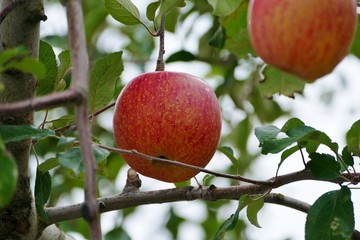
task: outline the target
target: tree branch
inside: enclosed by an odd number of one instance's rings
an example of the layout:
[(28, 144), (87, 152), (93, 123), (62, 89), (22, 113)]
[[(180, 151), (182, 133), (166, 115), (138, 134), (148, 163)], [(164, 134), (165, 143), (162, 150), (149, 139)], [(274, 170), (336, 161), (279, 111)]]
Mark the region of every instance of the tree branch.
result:
[(82, 157), (85, 169), (85, 202), (81, 205), (82, 215), (89, 223), (91, 240), (101, 240), (101, 231), (98, 206), (96, 196), (96, 163), (92, 148), (91, 137), (88, 122), (87, 100), (88, 92), (88, 74), (89, 68), (88, 57), (86, 47), (86, 41), (84, 28), (82, 4), (80, 0), (67, 0), (65, 4), (67, 12), (68, 25), (69, 29), (69, 37), (71, 53), (71, 60), (73, 64), (72, 81), (70, 88), (80, 93), (82, 97), (81, 103), (76, 106), (76, 123), (79, 135), (80, 142), (80, 146), (82, 153)]
[[(98, 144), (97, 146), (106, 150), (123, 154), (127, 154), (137, 156), (145, 160), (165, 163), (181, 167), (183, 167), (210, 174), (219, 177), (227, 178), (237, 180), (248, 183), (259, 185), (269, 186), (274, 188), (291, 183), (293, 179), (304, 180), (306, 179), (311, 180), (318, 180), (311, 174), (310, 170), (306, 169), (286, 175), (274, 177), (266, 181), (255, 180), (243, 177), (239, 175), (235, 175), (217, 172), (213, 171), (200, 167), (184, 163), (169, 159), (165, 159), (151, 156), (134, 150), (130, 150), (115, 148), (110, 147)], [(339, 178), (329, 182), (339, 183), (348, 182), (355, 184), (360, 183), (360, 173), (348, 173), (340, 175), (339, 174)]]
[[(266, 181), (272, 182), (273, 186), (260, 185), (252, 184), (242, 185), (220, 188), (213, 186), (196, 188), (192, 187), (176, 188), (151, 191), (137, 191), (125, 192), (116, 195), (104, 197), (98, 199), (99, 207), (101, 212), (106, 212), (128, 208), (148, 204), (156, 204), (173, 202), (178, 201), (190, 201), (200, 199), (211, 201), (226, 199), (237, 200), (244, 194), (263, 194), (274, 188), (280, 187), (289, 183), (305, 180), (313, 180), (324, 181), (326, 180), (315, 179), (308, 170), (301, 171), (289, 174), (278, 176), (275, 183), (272, 178)], [(75, 219), (81, 217), (81, 204), (72, 205), (63, 207), (50, 207), (45, 209), (49, 219), (48, 225), (50, 224), (62, 221)], [(303, 212), (307, 212), (309, 205), (292, 198), (284, 196), (280, 194), (267, 194), (265, 200), (270, 203), (275, 203), (293, 208)], [(344, 182), (344, 178), (340, 178), (333, 181), (326, 181), (338, 183)], [(352, 177), (347, 174), (344, 174), (345, 177)]]
[(0, 105), (0, 115), (4, 115), (22, 112), (24, 113), (53, 107), (62, 106), (68, 103), (75, 103), (80, 102), (81, 96), (78, 92), (73, 89), (69, 89), (63, 92), (55, 93), (45, 96), (28, 99), (21, 101), (10, 103), (5, 103)]

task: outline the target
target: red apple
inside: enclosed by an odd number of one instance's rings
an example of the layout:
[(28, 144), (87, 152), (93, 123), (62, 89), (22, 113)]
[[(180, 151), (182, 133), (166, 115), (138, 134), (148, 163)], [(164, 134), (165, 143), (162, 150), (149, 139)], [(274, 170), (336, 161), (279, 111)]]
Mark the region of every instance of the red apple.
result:
[(255, 51), (266, 63), (287, 72), (295, 75), (307, 81), (311, 82), (331, 72), (340, 61), (345, 57), (348, 52), (354, 37), (357, 25), (356, 0), (250, 0), (248, 25), (251, 41)]
[[(200, 79), (188, 74), (176, 72), (160, 71), (143, 74), (135, 78), (123, 89), (116, 102), (113, 122), (115, 142), (120, 149), (133, 149), (151, 156), (168, 159), (201, 167), (205, 167), (214, 155), (219, 141), (221, 129), (221, 113), (218, 101), (210, 86)], [(124, 154), (122, 156), (131, 167), (142, 175), (168, 182), (181, 182), (189, 179), (199, 173), (194, 170), (165, 163), (150, 161), (132, 155)]]

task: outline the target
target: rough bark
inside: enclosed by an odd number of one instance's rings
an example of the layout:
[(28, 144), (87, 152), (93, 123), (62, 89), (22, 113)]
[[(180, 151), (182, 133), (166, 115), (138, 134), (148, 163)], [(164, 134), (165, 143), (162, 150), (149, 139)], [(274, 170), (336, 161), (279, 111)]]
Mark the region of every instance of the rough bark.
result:
[[(31, 139), (18, 142), (6, 144), (7, 149), (12, 153), (16, 160), (19, 174), (16, 191), (10, 204), (7, 208), (2, 210), (0, 214), (0, 239), (35, 239), (38, 232), (37, 218), (30, 186), (29, 173), (28, 169), (31, 144)], [(39, 29), (40, 21), (46, 18), (44, 13), (42, 0), (28, 0), (21, 3), (8, 14), (0, 26), (0, 51), (19, 46), (23, 46), (27, 48), (30, 56), (37, 57), (39, 48)], [(15, 71), (9, 71), (0, 75), (0, 82), (5, 87), (4, 91), (0, 93), (0, 103), (4, 103), (13, 102), (34, 97), (37, 83), (35, 78), (31, 75)], [(0, 124), (29, 125), (33, 124), (33, 112), (22, 113), (0, 116)], [(1, 3), (1, 9), (3, 9), (11, 3), (11, 0), (3, 0)]]

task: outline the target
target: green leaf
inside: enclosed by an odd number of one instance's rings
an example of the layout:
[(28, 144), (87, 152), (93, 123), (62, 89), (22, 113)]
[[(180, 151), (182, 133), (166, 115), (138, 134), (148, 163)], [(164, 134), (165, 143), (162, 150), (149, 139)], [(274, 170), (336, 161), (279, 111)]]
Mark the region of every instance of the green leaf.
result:
[(97, 60), (94, 64), (90, 72), (89, 103), (89, 111), (94, 112), (107, 105), (113, 98), (114, 93), (115, 89), (115, 84), (120, 75), (123, 70), (123, 65), (121, 57), (123, 52), (116, 52), (107, 55)]
[(276, 93), (291, 97), (294, 97), (294, 93), (302, 93), (305, 85), (305, 82), (298, 78), (292, 75), (288, 74), (270, 66), (266, 66), (264, 70), (263, 69), (264, 80), (260, 82), (259, 87), (262, 96), (270, 98)]
[(58, 74), (58, 68), (55, 54), (51, 45), (43, 41), (40, 41), (39, 59), (44, 65), (46, 69), (46, 73), (44, 77), (39, 79), (38, 83), (39, 83), (36, 94), (38, 96), (42, 96), (50, 93), (54, 91), (55, 87), (56, 78)]
[(193, 61), (197, 59), (197, 57), (190, 52), (184, 50), (180, 50), (180, 51), (174, 53), (167, 58), (166, 63), (181, 61), (187, 62), (189, 61)]
[(64, 115), (60, 117), (60, 118), (49, 121), (50, 122), (52, 123), (54, 129), (55, 127), (55, 129), (63, 127), (72, 123), (75, 121), (75, 115)]
[(219, 49), (223, 49), (223, 48), (225, 44), (226, 36), (224, 28), (221, 26), (220, 25), (214, 34), (210, 39), (209, 41), (209, 45), (215, 48)]
[(8, 204), (11, 200), (16, 188), (17, 180), (18, 176), (18, 172), (16, 163), (12, 155), (8, 152), (7, 151), (4, 144), (2, 140), (0, 138), (0, 209), (3, 208), (8, 205)]
[(352, 46), (350, 50), (350, 53), (354, 54), (356, 57), (360, 58), (360, 45), (358, 44), (356, 44), (360, 42), (360, 18), (358, 18), (357, 30), (355, 36), (355, 37), (353, 41)]
[[(286, 134), (290, 137), (277, 138), (277, 137), (281, 130), (278, 128), (272, 125), (261, 127), (255, 128), (255, 134), (261, 144), (260, 145), (262, 148), (262, 153), (265, 154), (271, 153), (273, 154), (278, 153), (290, 146), (298, 141), (310, 132), (314, 131), (314, 129), (310, 127), (295, 124), (295, 122), (299, 123), (298, 121), (294, 120), (286, 123), (282, 129), (282, 131), (287, 130)], [(290, 128), (291, 125), (296, 127)]]
[(137, 59), (142, 59), (146, 60), (150, 59), (154, 51), (155, 45), (154, 37), (150, 36), (148, 32), (143, 27), (139, 26), (135, 27), (129, 28), (123, 28), (124, 33), (126, 33), (128, 37), (130, 42), (127, 44), (124, 50), (128, 51), (128, 52), (134, 56), (137, 56)]
[(100, 29), (104, 22), (108, 13), (107, 12), (103, 4), (99, 4), (99, 5), (93, 8), (85, 14), (84, 19), (84, 23), (86, 35), (87, 42), (91, 42), (92, 39), (96, 32)]
[(32, 74), (38, 78), (39, 79), (45, 76), (46, 71), (45, 67), (42, 63), (35, 59), (31, 57), (27, 56), (28, 52), (26, 48), (22, 47), (16, 47), (18, 48), (7, 49), (1, 52), (0, 55), (0, 72), (3, 72), (9, 70), (18, 70), (23, 72)]
[[(215, 234), (213, 238), (213, 240), (220, 240), (224, 239), (225, 234), (230, 231), (234, 229), (235, 229), (239, 219), (239, 212), (244, 208), (253, 202), (254, 202), (254, 200), (251, 196), (247, 194), (243, 194), (240, 198), (239, 200), (238, 207), (235, 212), (235, 213), (230, 216), (220, 227)], [(257, 211), (255, 211), (257, 207), (256, 205), (251, 211), (253, 211), (249, 214), (253, 217), (253, 214)]]
[[(238, 149), (242, 155), (248, 153), (248, 141), (250, 136), (253, 132), (253, 124), (251, 118), (252, 117), (247, 116), (237, 124), (237, 125), (233, 130), (234, 139), (233, 141)], [(242, 158), (243, 160), (243, 155)]]
[(35, 59), (31, 57), (27, 56), (28, 52), (24, 47), (19, 47), (11, 49), (7, 49), (0, 53), (0, 72), (3, 72), (9, 70), (16, 70), (32, 74), (39, 79), (43, 78), (44, 77), (46, 73), (46, 69), (44, 65), (42, 63)]
[(139, 10), (137, 8), (131, 1), (132, 0), (105, 0), (105, 8), (114, 19), (126, 25), (133, 25), (141, 23)]
[(176, 188), (187, 187), (191, 185), (190, 183), (191, 183), (190, 179), (182, 182), (180, 182), (174, 183), (174, 184)]
[(32, 126), (24, 125), (1, 125), (0, 128), (0, 135), (5, 142), (14, 142), (30, 138), (38, 140), (39, 139), (44, 138), (50, 136), (54, 136), (55, 134), (52, 130), (46, 129), (41, 129), (33, 128)]
[(331, 191), (320, 196), (310, 208), (307, 217), (305, 227), (305, 240), (317, 240), (321, 239), (332, 240), (339, 240), (350, 239), (351, 236), (354, 230), (355, 223), (354, 218), (354, 211), (353, 204), (351, 200), (351, 192), (348, 187), (343, 187), (339, 190)]
[[(84, 168), (83, 167), (82, 156), (80, 147), (74, 147), (63, 152), (57, 153), (56, 156), (60, 165), (67, 168), (72, 170), (76, 175), (78, 175), (83, 172)], [(94, 153), (97, 164), (101, 163), (104, 160), (109, 156), (109, 152), (94, 145), (93, 149), (93, 153)]]
[(264, 198), (262, 197), (257, 197), (257, 199), (252, 199), (252, 201), (248, 204), (247, 211), (247, 216), (250, 222), (250, 223), (259, 228), (261, 228), (261, 227), (258, 221), (258, 213), (262, 208), (264, 205)]
[(328, 154), (321, 154), (314, 152), (309, 155), (310, 160), (307, 164), (307, 166), (315, 177), (320, 179), (329, 180), (335, 179), (339, 177), (340, 175), (340, 171), (341, 167), (339, 163), (336, 161), (334, 157)]
[(281, 133), (282, 132), (286, 133), (287, 132), (291, 129), (295, 127), (303, 126), (305, 125), (304, 122), (297, 118), (292, 118), (290, 119), (285, 123), (281, 129)]
[(243, 1), (244, 0), (207, 0), (209, 4), (213, 7), (213, 13), (214, 15), (222, 17), (227, 16), (234, 12)]
[(77, 176), (79, 174), (83, 171), (83, 167), (81, 155), (81, 151), (79, 147), (75, 147), (62, 152), (56, 154), (56, 158), (58, 159), (59, 164), (74, 171), (74, 172)]
[(71, 66), (71, 58), (69, 49), (64, 51), (62, 51), (58, 56), (60, 64), (59, 65), (58, 69), (58, 73), (56, 77), (55, 87), (55, 91), (61, 91), (65, 89), (66, 85), (65, 81), (64, 83), (64, 78), (67, 72), (70, 70)]
[(294, 127), (290, 129), (285, 133), (290, 137), (292, 137), (298, 139), (302, 139), (302, 138), (310, 133), (312, 133), (316, 130), (313, 128), (308, 126), (302, 125)]
[(244, 194), (240, 197), (239, 201), (238, 208), (240, 211), (250, 204), (253, 200), (251, 196), (248, 194)]
[(47, 222), (48, 218), (44, 208), (44, 206), (48, 200), (50, 195), (51, 189), (51, 177), (48, 171), (44, 172), (43, 172), (38, 169), (37, 168), (35, 183), (35, 203), (38, 214), (38, 215), (42, 221)]
[(63, 49), (69, 49), (69, 47), (67, 35), (47, 35), (49, 36), (42, 37), (42, 39), (50, 44), (54, 47), (60, 48)]
[(18, 47), (16, 48), (10, 48), (5, 50), (0, 53), (0, 69), (2, 69), (4, 65), (10, 61), (12, 59), (16, 57), (22, 57), (29, 53), (28, 52), (26, 48), (22, 47)]
[(354, 164), (354, 159), (349, 150), (347, 146), (343, 148), (342, 153), (342, 159), (344, 163), (348, 166), (353, 166)]
[(269, 126), (257, 127), (255, 129), (255, 135), (258, 139), (260, 143), (263, 143), (265, 141), (272, 140), (276, 139), (276, 138), (280, 131), (280, 129), (275, 126), (271, 125), (267, 125)]
[(159, 29), (159, 27), (161, 24), (161, 20), (162, 16), (166, 15), (175, 8), (178, 7), (183, 7), (186, 5), (185, 0), (162, 0), (160, 3), (159, 12), (157, 16), (155, 17), (154, 26), (155, 24), (155, 29)]
[(171, 233), (172, 237), (172, 238), (169, 239), (177, 239), (177, 238), (179, 231), (181, 228), (180, 226), (187, 220), (177, 214), (172, 207), (170, 209), (167, 216), (168, 216), (168, 219), (165, 226), (167, 230)]
[(299, 151), (299, 146), (294, 146), (292, 147), (287, 149), (282, 152), (281, 157), (281, 161), (279, 165), (281, 165), (283, 161), (284, 161), (290, 156), (294, 153), (298, 151)]
[(278, 153), (282, 151), (293, 144), (297, 141), (297, 138), (293, 137), (289, 138), (276, 139), (268, 141), (264, 141), (262, 145), (262, 154), (266, 154), (270, 153), (274, 154)]
[(155, 17), (156, 10), (158, 9), (160, 5), (160, 1), (156, 1), (151, 3), (147, 6), (146, 15), (148, 19), (148, 20), (153, 21), (154, 21)]
[(57, 148), (65, 148), (69, 146), (70, 145), (74, 145), (74, 143), (77, 139), (74, 137), (60, 137), (60, 138), (57, 144)]
[(239, 165), (238, 160), (234, 155), (233, 149), (230, 147), (226, 146), (222, 146), (217, 149), (219, 151), (229, 158), (234, 166), (238, 169)]
[(215, 177), (214, 175), (206, 174), (205, 175), (202, 180), (202, 185), (207, 186), (211, 185), (211, 183), (214, 179)]
[(24, 58), (17, 59), (12, 61), (7, 64), (3, 70), (8, 70), (13, 69), (26, 73), (32, 74), (39, 79), (43, 78), (44, 77), (46, 73), (46, 69), (44, 65), (36, 59), (35, 59), (31, 57), (22, 57)]
[(121, 156), (121, 155), (114, 153), (110, 153), (106, 160), (106, 164), (103, 168), (104, 174), (109, 180), (114, 181), (116, 179), (120, 172), (120, 170), (126, 163)]
[(320, 144), (322, 144), (328, 147), (336, 154), (338, 153), (338, 148), (339, 148), (337, 143), (333, 142), (332, 141), (328, 135), (323, 132), (316, 130), (312, 130), (314, 131), (311, 131), (303, 137), (298, 140), (298, 141), (302, 142), (303, 141), (307, 141), (306, 148), (308, 153), (310, 153), (315, 152)]
[(60, 165), (59, 164), (59, 163), (57, 159), (55, 158), (50, 158), (43, 162), (38, 166), (38, 170), (44, 173), (45, 172), (46, 172)]
[(346, 134), (346, 141), (349, 151), (356, 155), (356, 156), (360, 157), (360, 120), (358, 120), (352, 125), (350, 129)]
[[(278, 119), (278, 118), (287, 114), (277, 102), (263, 97), (260, 93), (258, 87), (252, 86), (251, 89), (253, 89), (252, 95), (249, 100), (252, 105), (254, 109), (254, 112), (256, 116), (260, 121), (261, 123), (265, 123), (272, 122)], [(253, 79), (249, 81), (251, 82), (252, 81), (253, 83)]]
[(238, 208), (235, 212), (235, 213), (230, 216), (220, 227), (215, 234), (215, 235), (213, 238), (213, 240), (219, 240), (223, 239), (224, 236), (226, 232), (233, 230), (236, 226), (238, 221), (240, 209)]
[(179, 8), (175, 8), (171, 10), (170, 10), (166, 16), (165, 26), (165, 30), (168, 32), (174, 33), (175, 35), (175, 31), (178, 24), (181, 20), (178, 18), (182, 15), (180, 15), (181, 12)]
[(254, 55), (255, 54), (252, 48), (250, 40), (249, 33), (247, 29), (248, 1), (242, 1), (238, 8), (231, 14), (225, 17), (220, 19), (220, 21), (225, 30), (226, 35), (226, 39), (224, 48), (230, 51), (235, 54), (239, 57), (244, 58), (250, 54)]
[(120, 226), (113, 229), (107, 233), (106, 234), (104, 237), (104, 240), (131, 240), (130, 235), (129, 237), (128, 233)]
[[(302, 121), (296, 118), (292, 118), (285, 123), (281, 130), (276, 127), (271, 125), (269, 126), (255, 128), (255, 136), (259, 139), (263, 154), (274, 153), (278, 153), (282, 151), (293, 144), (297, 142), (301, 147), (306, 149), (309, 154), (315, 152), (321, 144), (329, 147), (336, 155), (338, 151), (338, 144), (334, 142), (323, 132), (317, 130), (309, 126), (304, 125)], [(298, 150), (299, 150), (299, 146), (287, 152), (282, 155), (280, 164), (289, 156)], [(288, 137), (277, 138), (280, 131), (285, 133)]]

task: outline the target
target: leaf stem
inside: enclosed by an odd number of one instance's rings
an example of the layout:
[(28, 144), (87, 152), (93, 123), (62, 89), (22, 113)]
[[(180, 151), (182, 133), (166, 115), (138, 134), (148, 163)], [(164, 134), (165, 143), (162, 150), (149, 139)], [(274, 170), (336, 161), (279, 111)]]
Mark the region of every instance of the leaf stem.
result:
[(306, 161), (303, 153), (302, 148), (299, 142), (297, 142), (297, 146), (298, 145), (302, 160), (302, 161), (304, 165), (305, 168), (307, 164), (306, 165)]

